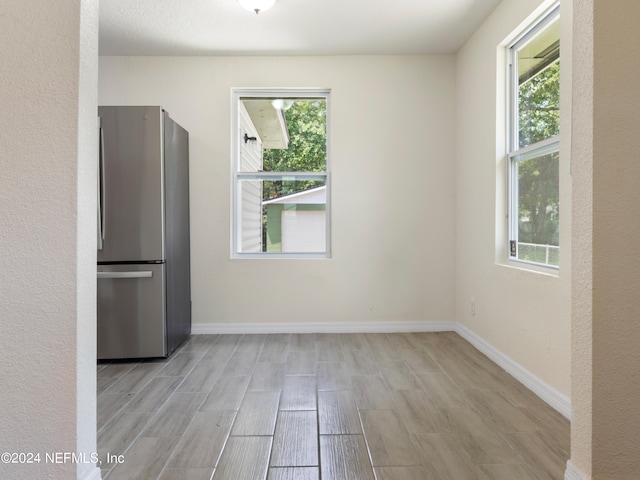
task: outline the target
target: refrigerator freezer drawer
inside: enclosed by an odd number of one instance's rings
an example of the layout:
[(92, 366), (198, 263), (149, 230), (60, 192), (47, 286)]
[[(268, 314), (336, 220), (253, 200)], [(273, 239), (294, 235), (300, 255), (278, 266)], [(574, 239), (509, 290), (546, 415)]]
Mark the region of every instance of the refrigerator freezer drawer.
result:
[(162, 357), (167, 357), (165, 302), (165, 264), (153, 265), (148, 264), (136, 265), (128, 264), (126, 265), (98, 265), (97, 284), (98, 309), (97, 316), (98, 359), (112, 359)]

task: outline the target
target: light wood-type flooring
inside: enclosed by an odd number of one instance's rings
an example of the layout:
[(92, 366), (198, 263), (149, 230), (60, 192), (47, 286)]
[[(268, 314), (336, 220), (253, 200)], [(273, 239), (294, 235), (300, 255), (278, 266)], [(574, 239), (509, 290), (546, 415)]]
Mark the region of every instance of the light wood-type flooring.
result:
[(195, 335), (167, 360), (98, 363), (98, 446), (103, 477), (109, 480), (131, 479), (190, 480), (470, 480), (561, 480), (569, 454), (569, 422), (455, 333), (306, 334), (240, 335)]

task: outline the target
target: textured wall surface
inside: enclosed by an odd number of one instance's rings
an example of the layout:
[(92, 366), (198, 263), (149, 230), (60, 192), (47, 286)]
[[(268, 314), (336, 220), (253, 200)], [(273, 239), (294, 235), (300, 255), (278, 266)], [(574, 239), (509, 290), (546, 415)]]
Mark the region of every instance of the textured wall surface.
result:
[[(456, 321), (464, 325), (564, 396), (570, 398), (570, 351), (571, 339), (570, 306), (571, 253), (569, 156), (565, 142), (568, 138), (563, 129), (560, 171), (561, 234), (561, 270), (544, 274), (526, 270), (506, 261), (506, 186), (505, 135), (506, 128), (505, 47), (513, 38), (512, 33), (519, 31), (537, 18), (551, 2), (536, 0), (504, 0), (457, 54), (457, 106), (456, 211)], [(563, 118), (570, 102), (562, 98)], [(475, 316), (471, 311), (471, 299), (475, 300)], [(562, 82), (565, 82), (563, 62)]]
[[(100, 57), (100, 104), (161, 104), (190, 132), (191, 178), (192, 299), (194, 323), (237, 322), (313, 322), (452, 321), (454, 299), (454, 60), (452, 56), (351, 56), (262, 58), (250, 57)], [(231, 87), (285, 87), (331, 88), (332, 259), (323, 260), (230, 260), (230, 121)]]
[(593, 358), (592, 412), (593, 428), (593, 479), (598, 480), (637, 479), (640, 471), (640, 416), (638, 409), (640, 394), (640, 265), (640, 217), (637, 213), (640, 202), (640, 147), (638, 141), (640, 118), (640, 92), (634, 80), (640, 77), (640, 30), (638, 26), (640, 3), (635, 0), (621, 0), (613, 3), (605, 0), (593, 0), (593, 8), (593, 289), (593, 311), (592, 324)]
[(572, 155), (573, 207), (572, 214), (572, 244), (573, 254), (572, 277), (572, 403), (574, 414), (572, 424), (571, 449), (571, 461), (590, 478), (592, 461), (592, 390), (592, 276), (593, 191), (592, 187), (593, 169), (593, 31), (592, 0), (573, 0), (573, 31), (574, 35), (572, 96), (573, 100), (572, 125), (573, 150)]
[(633, 0), (623, 0), (614, 3), (601, 0), (574, 0), (574, 110), (573, 115), (574, 227), (573, 330), (573, 396), (575, 415), (572, 427), (572, 464), (594, 480), (624, 480), (637, 478), (640, 470), (640, 418), (638, 414), (640, 350), (640, 299), (638, 295), (640, 272), (640, 250), (637, 243), (640, 233), (640, 220), (635, 213), (640, 202), (640, 190), (637, 185), (640, 174), (638, 135), (640, 93), (631, 80), (640, 76), (640, 32), (637, 28), (637, 19), (640, 15), (640, 4)]
[[(0, 338), (0, 384), (2, 388), (0, 395), (0, 452), (41, 453), (41, 463), (26, 465), (0, 463), (0, 477), (4, 479), (49, 478), (75, 478), (81, 468), (88, 477), (98, 471), (90, 465), (81, 467), (71, 462), (60, 464), (45, 462), (45, 453), (95, 450), (95, 412), (80, 411), (76, 402), (86, 400), (88, 408), (95, 404), (95, 355), (91, 356), (91, 345), (96, 341), (90, 330), (79, 332), (80, 322), (95, 323), (94, 300), (79, 281), (95, 283), (95, 264), (89, 263), (91, 253), (85, 253), (81, 262), (78, 240), (88, 232), (95, 236), (95, 180), (95, 174), (78, 172), (78, 149), (86, 154), (90, 143), (94, 145), (95, 131), (84, 131), (78, 120), (79, 109), (95, 107), (95, 94), (81, 99), (80, 82), (88, 82), (85, 88), (95, 91), (97, 58), (95, 51), (88, 53), (81, 67), (80, 26), (85, 20), (81, 13), (93, 12), (92, 33), (83, 38), (95, 44), (96, 1), (66, 0), (55, 3), (2, 1), (0, 9), (0, 28), (2, 32), (0, 74), (2, 112), (0, 116), (0, 293), (0, 316), (3, 332)], [(94, 381), (79, 380), (79, 364), (90, 365)], [(91, 222), (78, 208), (78, 201), (87, 200), (93, 211)], [(79, 355), (78, 341), (89, 344)], [(86, 190), (87, 197), (79, 198), (79, 189)], [(78, 443), (80, 432), (84, 440)]]
[[(78, 120), (77, 197), (77, 348), (77, 422), (76, 451), (87, 453), (97, 452), (96, 443), (96, 379), (95, 360), (97, 356), (96, 345), (96, 220), (98, 154), (96, 147), (98, 143), (97, 116), (98, 86), (98, 0), (82, 0), (80, 15), (80, 51)], [(94, 464), (77, 463), (77, 479), (88, 479), (93, 478), (100, 473)]]

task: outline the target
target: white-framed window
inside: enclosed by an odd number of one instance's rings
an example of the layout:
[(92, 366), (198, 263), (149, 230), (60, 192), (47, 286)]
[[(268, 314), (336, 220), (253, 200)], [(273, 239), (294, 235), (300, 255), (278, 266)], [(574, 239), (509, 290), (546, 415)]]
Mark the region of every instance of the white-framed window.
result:
[(509, 237), (508, 254), (510, 260), (558, 269), (560, 256), (559, 232), (560, 212), (559, 198), (560, 106), (560, 30), (559, 6), (557, 5), (508, 47), (508, 117), (507, 121), (508, 179), (508, 230)]
[(232, 245), (231, 254), (233, 258), (326, 258), (330, 256), (329, 106), (330, 90), (312, 89), (232, 89), (232, 96)]

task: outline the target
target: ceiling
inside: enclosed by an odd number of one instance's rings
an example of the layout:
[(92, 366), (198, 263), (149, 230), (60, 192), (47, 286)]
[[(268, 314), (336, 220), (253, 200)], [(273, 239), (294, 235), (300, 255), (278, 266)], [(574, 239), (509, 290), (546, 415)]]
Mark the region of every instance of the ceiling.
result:
[(455, 52), (502, 0), (278, 0), (273, 8), (257, 15), (243, 9), (236, 0), (100, 0), (100, 55), (286, 55), (381, 54), (442, 54)]

